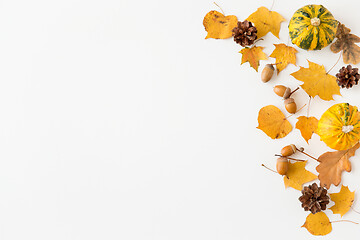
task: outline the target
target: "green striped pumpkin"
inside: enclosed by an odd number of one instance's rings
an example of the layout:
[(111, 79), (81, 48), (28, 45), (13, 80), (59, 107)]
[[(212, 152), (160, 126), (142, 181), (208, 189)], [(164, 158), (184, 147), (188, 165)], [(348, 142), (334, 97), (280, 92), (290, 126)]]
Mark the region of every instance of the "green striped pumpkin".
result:
[(292, 43), (303, 49), (310, 50), (319, 50), (325, 47), (331, 43), (335, 37), (336, 32), (338, 24), (338, 22), (333, 16), (326, 8), (321, 5), (307, 5), (297, 10), (294, 14), (289, 23), (289, 32)]

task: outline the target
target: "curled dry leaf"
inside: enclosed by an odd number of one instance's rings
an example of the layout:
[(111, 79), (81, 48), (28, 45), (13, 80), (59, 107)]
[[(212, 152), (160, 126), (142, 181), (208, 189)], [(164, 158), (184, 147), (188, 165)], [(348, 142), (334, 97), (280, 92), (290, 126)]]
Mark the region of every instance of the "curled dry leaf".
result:
[(281, 111), (280, 109), (273, 105), (269, 105), (260, 109), (258, 117), (258, 121), (259, 125), (257, 128), (261, 130), (273, 139), (283, 138), (287, 135), (292, 131), (292, 127), (290, 123), (285, 117), (285, 116)]
[(223, 39), (230, 38), (232, 35), (232, 29), (237, 26), (237, 21), (238, 23), (237, 17), (233, 15), (224, 16), (223, 14), (219, 12), (214, 10), (215, 11), (211, 11), (205, 15), (203, 22), (204, 27), (207, 32), (207, 37), (206, 35), (205, 39), (211, 38), (218, 39)]
[(347, 150), (338, 151), (334, 152), (327, 152), (321, 155), (317, 160), (321, 163), (315, 168), (319, 174), (319, 178), (321, 186), (326, 188), (330, 188), (330, 185), (333, 184), (338, 187), (341, 181), (341, 175), (343, 171), (351, 172), (351, 164), (349, 158), (355, 155), (356, 150), (360, 147), (360, 143), (357, 143), (355, 146)]
[(317, 177), (316, 175), (306, 170), (305, 167), (307, 162), (296, 162), (294, 163), (289, 163), (289, 168), (287, 172), (286, 176), (284, 176), (284, 183), (286, 188), (291, 187), (300, 191), (302, 190), (302, 185), (306, 183), (314, 180), (318, 178)]
[(278, 75), (289, 63), (296, 65), (296, 56), (297, 50), (294, 48), (281, 43), (282, 44), (274, 44), (275, 48), (275, 50), (271, 53), (270, 57), (275, 58), (276, 58), (276, 65)]
[(347, 186), (342, 186), (340, 192), (331, 194), (330, 195), (332, 201), (335, 202), (335, 205), (330, 208), (334, 214), (340, 214), (342, 218), (342, 216), (349, 211), (353, 203), (355, 195), (355, 192), (351, 192)]
[(241, 50), (240, 52), (242, 55), (242, 60), (241, 64), (246, 63), (244, 62), (249, 62), (250, 66), (252, 67), (257, 71), (258, 71), (259, 63), (260, 60), (266, 60), (267, 58), (266, 54), (262, 51), (264, 47), (258, 47), (254, 46), (250, 48), (247, 48), (247, 47)]
[(300, 130), (302, 136), (305, 140), (308, 144), (308, 142), (311, 138), (313, 133), (315, 133), (318, 126), (318, 120), (314, 117), (309, 117), (301, 116), (297, 118), (298, 120), (295, 127)]
[(260, 7), (253, 13), (247, 18), (247, 20), (253, 23), (257, 29), (258, 30), (257, 34), (258, 38), (260, 38), (264, 36), (269, 32), (270, 32), (278, 38), (279, 38), (279, 34), (281, 22), (285, 21), (285, 20), (279, 13), (272, 11), (271, 11), (265, 7)]
[(332, 100), (334, 94), (340, 95), (340, 88), (336, 81), (336, 77), (326, 73), (324, 66), (319, 65), (315, 63), (308, 61), (309, 65), (309, 68), (299, 67), (301, 69), (291, 74), (291, 75), (298, 80), (299, 80), (305, 83), (300, 86), (305, 90), (305, 92), (309, 95), (313, 97), (317, 95), (322, 99), (327, 101)]
[(306, 222), (301, 226), (304, 227), (313, 235), (320, 236), (321, 236), (329, 234), (332, 230), (332, 226), (330, 221), (326, 214), (323, 212), (319, 212), (315, 214), (310, 213), (307, 217), (306, 220)]
[(355, 35), (350, 33), (352, 31), (348, 28), (344, 26), (346, 25), (339, 23), (336, 35), (337, 39), (330, 47), (331, 51), (335, 53), (339, 53), (337, 52), (343, 51), (343, 60), (345, 64), (356, 64), (360, 63), (360, 47), (355, 44), (356, 43), (360, 42), (360, 38), (359, 37)]

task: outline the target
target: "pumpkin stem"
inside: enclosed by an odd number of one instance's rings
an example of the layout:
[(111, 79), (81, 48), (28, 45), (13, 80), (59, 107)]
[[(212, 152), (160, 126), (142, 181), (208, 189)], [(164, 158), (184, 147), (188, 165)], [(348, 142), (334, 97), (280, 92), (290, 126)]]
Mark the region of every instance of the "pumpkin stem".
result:
[(315, 17), (310, 20), (311, 21), (311, 25), (316, 26), (314, 27), (318, 27), (321, 23), (321, 20), (319, 18)]
[(342, 127), (342, 132), (346, 133), (344, 134), (351, 132), (353, 129), (354, 128), (353, 125), (346, 125)]

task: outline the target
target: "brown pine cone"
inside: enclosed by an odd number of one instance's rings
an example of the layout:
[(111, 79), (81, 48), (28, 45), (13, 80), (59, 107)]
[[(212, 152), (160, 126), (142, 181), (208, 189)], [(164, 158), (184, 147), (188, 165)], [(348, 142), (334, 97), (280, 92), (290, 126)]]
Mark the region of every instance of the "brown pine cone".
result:
[(328, 204), (330, 199), (325, 188), (321, 187), (320, 187), (315, 183), (313, 183), (313, 184), (306, 187), (301, 191), (303, 195), (299, 198), (300, 202), (302, 203), (302, 207), (303, 207), (305, 211), (310, 211), (314, 214), (321, 211), (326, 209), (326, 205)]
[(338, 85), (342, 87), (342, 88), (347, 87), (345, 88), (350, 88), (354, 85), (357, 85), (360, 77), (360, 75), (358, 72), (358, 68), (352, 68), (351, 64), (346, 67), (342, 67), (339, 71), (340, 72), (336, 74), (337, 80)]
[(234, 38), (234, 41), (244, 47), (247, 46), (252, 45), (257, 38), (257, 31), (256, 27), (254, 27), (252, 23), (246, 20), (243, 22), (238, 22), (238, 25), (231, 31), (233, 32), (232, 34)]

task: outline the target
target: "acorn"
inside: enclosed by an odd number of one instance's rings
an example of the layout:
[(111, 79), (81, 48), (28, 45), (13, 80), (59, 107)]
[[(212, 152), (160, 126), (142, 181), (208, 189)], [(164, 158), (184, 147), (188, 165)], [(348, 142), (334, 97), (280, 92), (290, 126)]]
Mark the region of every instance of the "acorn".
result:
[(293, 98), (287, 98), (284, 102), (286, 110), (290, 113), (292, 114), (296, 113), (297, 107), (295, 102)]
[(281, 85), (276, 85), (273, 90), (274, 90), (275, 93), (279, 96), (284, 98), (285, 99), (289, 98), (291, 94), (291, 89), (285, 86)]
[(266, 64), (262, 71), (261, 76), (261, 78), (262, 82), (266, 83), (267, 82), (271, 79), (274, 73), (274, 69), (275, 70), (272, 64)]
[(285, 157), (279, 157), (277, 160), (276, 168), (277, 172), (281, 175), (285, 175), (287, 172), (289, 167), (288, 164), (288, 159)]
[(295, 153), (297, 149), (295, 145), (293, 144), (289, 144), (291, 145), (288, 145), (282, 148), (281, 151), (281, 155), (284, 157), (286, 157), (291, 155)]

